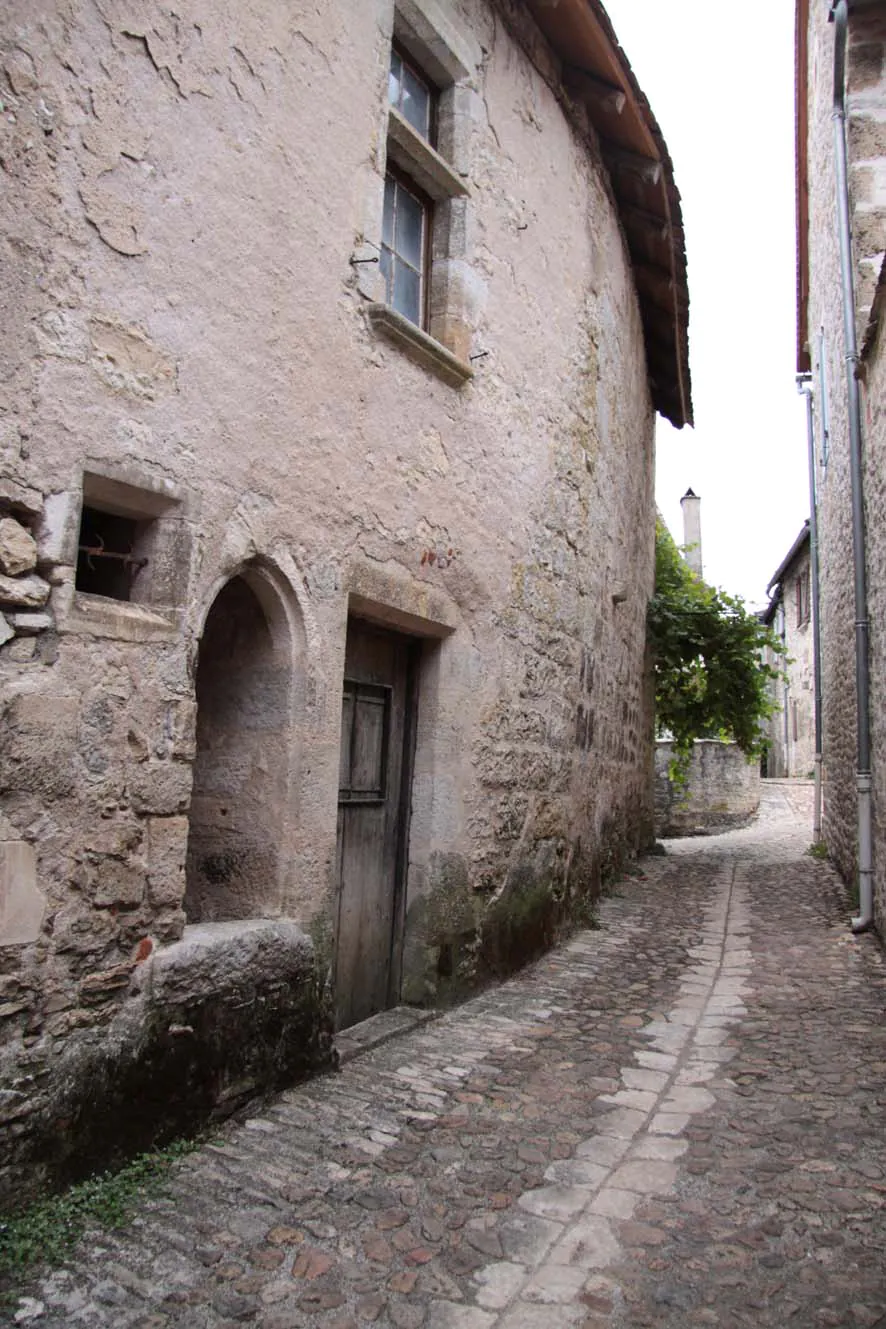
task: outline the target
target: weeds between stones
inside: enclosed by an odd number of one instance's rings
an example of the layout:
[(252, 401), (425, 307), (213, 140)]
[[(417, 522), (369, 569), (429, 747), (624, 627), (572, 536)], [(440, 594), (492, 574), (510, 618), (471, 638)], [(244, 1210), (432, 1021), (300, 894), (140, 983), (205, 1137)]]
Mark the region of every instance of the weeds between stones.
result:
[(152, 1150), (136, 1157), (115, 1172), (106, 1172), (87, 1179), (58, 1194), (36, 1202), (20, 1214), (0, 1218), (0, 1305), (10, 1306), (17, 1294), (14, 1287), (38, 1265), (54, 1265), (62, 1261), (90, 1225), (112, 1230), (126, 1225), (139, 1201), (158, 1192), (173, 1163), (197, 1149), (204, 1140), (176, 1140), (162, 1149)]

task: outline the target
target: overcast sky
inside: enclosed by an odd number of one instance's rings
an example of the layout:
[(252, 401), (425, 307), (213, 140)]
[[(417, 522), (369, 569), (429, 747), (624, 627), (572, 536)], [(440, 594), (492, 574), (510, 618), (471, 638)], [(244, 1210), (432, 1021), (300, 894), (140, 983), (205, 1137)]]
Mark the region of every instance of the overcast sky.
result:
[(603, 0), (617, 34), (667, 141), (681, 195), (688, 256), (690, 303), (690, 351), (695, 427), (677, 431), (660, 419), (657, 437), (657, 498), (660, 509), (677, 541), (682, 541), (681, 495), (690, 487), (701, 496), (702, 543), (705, 579), (757, 605), (765, 602), (765, 587), (809, 515), (805, 407), (795, 388), (795, 297), (793, 0), (772, 0), (765, 6), (724, 7), (715, 0)]

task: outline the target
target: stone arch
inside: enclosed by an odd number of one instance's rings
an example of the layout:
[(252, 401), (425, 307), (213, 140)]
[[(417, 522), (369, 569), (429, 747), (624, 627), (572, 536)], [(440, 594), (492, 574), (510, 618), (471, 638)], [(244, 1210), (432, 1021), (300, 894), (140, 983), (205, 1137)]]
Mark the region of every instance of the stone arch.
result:
[(197, 736), (186, 867), (185, 913), (189, 924), (278, 915), (281, 911), (288, 855), (295, 734), (295, 709), (302, 682), (303, 638), (298, 607), (288, 583), (273, 566), (257, 559), (243, 565), (218, 588), (203, 622), (196, 663)]

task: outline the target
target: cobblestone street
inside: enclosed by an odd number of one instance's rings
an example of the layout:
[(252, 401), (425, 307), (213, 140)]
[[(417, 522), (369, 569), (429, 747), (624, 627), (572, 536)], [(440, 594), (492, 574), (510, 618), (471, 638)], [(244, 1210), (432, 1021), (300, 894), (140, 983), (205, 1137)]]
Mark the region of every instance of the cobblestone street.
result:
[(771, 782), (756, 826), (720, 837), (671, 843), (600, 905), (600, 929), (582, 933), (512, 981), (347, 1060), (340, 1072), (295, 1088), (179, 1164), (165, 1199), (149, 1201), (129, 1230), (85, 1241), (71, 1266), (46, 1276), (19, 1313), (19, 1323), (97, 1329), (195, 1329), (396, 1326), (400, 1329), (601, 1329), (605, 1326), (859, 1326), (886, 1326), (886, 968), (875, 938), (850, 936), (847, 904), (831, 868), (810, 858), (811, 789)]

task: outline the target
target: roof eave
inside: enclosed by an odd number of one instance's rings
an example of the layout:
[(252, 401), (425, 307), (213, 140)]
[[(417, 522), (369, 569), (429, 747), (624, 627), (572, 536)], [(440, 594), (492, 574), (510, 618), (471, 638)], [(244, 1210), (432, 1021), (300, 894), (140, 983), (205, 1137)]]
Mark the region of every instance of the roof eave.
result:
[(808, 38), (809, 0), (797, 0), (795, 27), (795, 123), (796, 145), (796, 215), (797, 237), (797, 372), (808, 373), (811, 368), (808, 328), (809, 262), (808, 119)]
[(769, 582), (766, 589), (768, 594), (772, 587), (781, 583), (788, 569), (810, 540), (810, 524), (807, 518), (801, 531), (795, 540), (790, 549)]
[(574, 75), (567, 95), (583, 104), (599, 139), (631, 259), (643, 325), (649, 382), (654, 408), (678, 428), (692, 423), (691, 385), (688, 352), (688, 286), (680, 198), (666, 144), (600, 0), (523, 0), (540, 30), (562, 63), (564, 72)]

